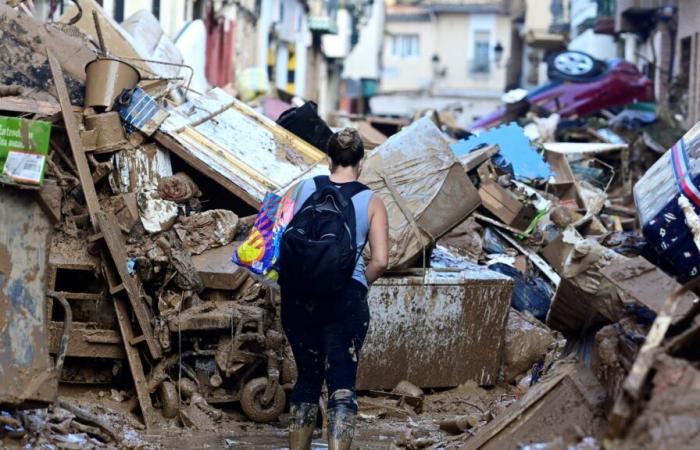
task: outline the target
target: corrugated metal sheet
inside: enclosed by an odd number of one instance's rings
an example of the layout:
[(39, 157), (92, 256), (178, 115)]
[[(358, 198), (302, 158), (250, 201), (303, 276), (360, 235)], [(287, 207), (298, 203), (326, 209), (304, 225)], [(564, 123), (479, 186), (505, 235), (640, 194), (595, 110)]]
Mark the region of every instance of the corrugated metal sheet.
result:
[(472, 379), (481, 385), (495, 384), (500, 365), (506, 320), (512, 294), (512, 279), (479, 266), (469, 270), (457, 271), (429, 269), (425, 276), (392, 276), (381, 278), (370, 289), (368, 299), (371, 315), (369, 331), (362, 351), (358, 373), (358, 389), (392, 389), (400, 380), (407, 380), (421, 387), (453, 387)]
[(47, 261), (48, 238), (51, 228), (49, 221), (28, 192), (5, 188), (0, 189), (0, 404), (27, 405), (54, 401), (57, 385), (53, 368), (50, 363), (45, 320), (45, 280)]
[[(163, 124), (155, 138), (179, 156), (184, 157), (197, 168), (213, 178), (254, 207), (258, 207), (266, 192), (283, 189), (299, 178), (327, 173), (324, 153), (291, 133), (219, 89), (215, 89), (177, 108)], [(169, 145), (163, 134), (175, 141), (179, 146)]]

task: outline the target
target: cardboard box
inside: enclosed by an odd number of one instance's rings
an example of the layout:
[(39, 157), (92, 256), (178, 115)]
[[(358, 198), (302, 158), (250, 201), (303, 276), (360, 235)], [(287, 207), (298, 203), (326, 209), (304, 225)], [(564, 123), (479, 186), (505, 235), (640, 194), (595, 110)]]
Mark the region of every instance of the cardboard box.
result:
[(43, 182), (50, 138), (51, 124), (45, 121), (31, 120), (13, 117), (0, 116), (0, 182), (7, 184), (40, 186)]
[(546, 160), (551, 166), (555, 174), (548, 184), (549, 190), (560, 199), (561, 205), (574, 209), (586, 208), (579, 192), (575, 177), (571, 169), (566, 155), (549, 151), (546, 151)]
[(527, 228), (536, 216), (537, 212), (536, 208), (530, 203), (525, 204), (520, 200), (516, 194), (498, 184), (497, 180), (498, 174), (492, 162), (488, 161), (480, 165), (477, 170), (481, 184), (478, 191), (481, 202), (483, 206), (505, 224), (523, 231)]
[(545, 260), (549, 263), (552, 268), (559, 273), (561, 273), (565, 263), (572, 251), (576, 242), (584, 238), (573, 228), (569, 227), (561, 233), (551, 242), (540, 251)]
[(499, 185), (497, 182), (488, 179), (482, 182), (478, 192), (483, 206), (505, 224), (512, 227), (523, 231), (527, 228), (537, 215), (537, 209), (531, 204), (524, 204), (519, 200), (515, 194)]

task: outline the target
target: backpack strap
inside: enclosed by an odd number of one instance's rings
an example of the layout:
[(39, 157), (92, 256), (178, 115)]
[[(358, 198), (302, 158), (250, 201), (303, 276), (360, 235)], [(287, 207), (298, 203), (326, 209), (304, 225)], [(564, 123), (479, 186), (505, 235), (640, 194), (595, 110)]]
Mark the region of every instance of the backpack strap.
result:
[[(369, 189), (367, 186), (357, 181), (347, 183), (340, 187), (339, 189), (344, 196), (349, 199), (362, 192)], [(330, 177), (322, 175), (313, 178), (315, 183), (316, 191), (320, 191), (323, 188), (328, 186), (337, 187), (330, 181)]]
[(350, 183), (341, 187), (341, 191), (349, 198), (352, 198), (359, 193), (369, 189), (367, 186), (359, 182), (355, 181), (355, 182)]
[(320, 175), (313, 178), (315, 184), (316, 190), (317, 191), (321, 190), (324, 187), (331, 185), (330, 179), (329, 176), (324, 175)]

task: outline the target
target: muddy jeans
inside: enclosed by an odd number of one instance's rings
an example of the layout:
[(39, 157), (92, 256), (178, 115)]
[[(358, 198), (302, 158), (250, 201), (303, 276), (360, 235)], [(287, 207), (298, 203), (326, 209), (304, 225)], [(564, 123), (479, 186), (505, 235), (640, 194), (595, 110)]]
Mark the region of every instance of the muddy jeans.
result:
[[(328, 407), (332, 408), (341, 402), (356, 411), (355, 386), (359, 355), (367, 332), (369, 321), (369, 310), (366, 298), (368, 289), (353, 279), (337, 298), (320, 300), (313, 302), (300, 299), (282, 293), (281, 314), (283, 328), (292, 348), (298, 371), (298, 379), (291, 397), (292, 403), (319, 403), (324, 377), (330, 394)], [(352, 395), (332, 395), (339, 390)]]

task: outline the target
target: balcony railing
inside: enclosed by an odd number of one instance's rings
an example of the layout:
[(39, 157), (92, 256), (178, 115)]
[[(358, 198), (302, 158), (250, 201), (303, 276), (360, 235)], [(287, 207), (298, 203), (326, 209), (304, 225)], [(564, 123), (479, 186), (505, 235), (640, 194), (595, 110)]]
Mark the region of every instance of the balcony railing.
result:
[(662, 8), (668, 6), (676, 6), (679, 0), (618, 0), (615, 13), (615, 32), (632, 32), (641, 31), (650, 26), (650, 21), (653, 22), (655, 13)]
[(618, 11), (622, 14), (629, 12), (642, 12), (645, 10), (654, 10), (663, 7), (677, 4), (677, 1), (669, 0), (618, 0), (617, 3)]
[(338, 0), (311, 0), (308, 2), (309, 6), (309, 29), (313, 32), (323, 34), (336, 34), (338, 29), (337, 22)]

